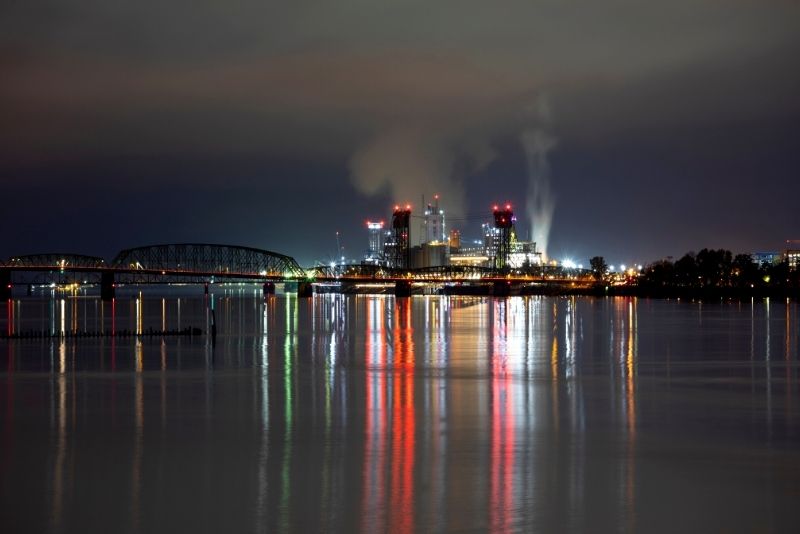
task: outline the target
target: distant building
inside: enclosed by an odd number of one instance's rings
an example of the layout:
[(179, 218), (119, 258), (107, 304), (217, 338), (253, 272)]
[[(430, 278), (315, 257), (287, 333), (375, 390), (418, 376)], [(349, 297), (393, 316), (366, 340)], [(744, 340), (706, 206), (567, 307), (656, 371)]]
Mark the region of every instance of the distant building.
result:
[(481, 227), (483, 236), (483, 254), (491, 259), (496, 257), (499, 246), (500, 234), (500, 230), (489, 223), (483, 223)]
[(449, 245), (445, 242), (440, 242), (436, 243), (425, 243), (419, 246), (412, 247), (410, 250), (410, 264), (412, 268), (423, 268), (444, 266), (449, 265), (450, 254), (449, 253)]
[(367, 221), (368, 237), (368, 250), (365, 259), (370, 262), (378, 263), (382, 261), (384, 257), (384, 246), (385, 240), (384, 223), (383, 221), (377, 222)]
[(797, 270), (800, 266), (800, 240), (786, 240), (786, 249), (784, 253), (784, 258), (788, 265), (790, 270)]
[(449, 245), (451, 253), (457, 253), (461, 247), (461, 235), (459, 230), (454, 229), (449, 232)]
[(536, 243), (532, 241), (519, 241), (515, 239), (512, 241), (511, 252), (508, 261), (509, 266), (513, 268), (522, 268), (542, 264), (542, 252), (536, 250)]
[(397, 205), (394, 209), (392, 216), (392, 223), (390, 232), (384, 244), (384, 259), (387, 265), (394, 268), (402, 269), (407, 268), (411, 265), (409, 244), (410, 236), (410, 230), (411, 206), (407, 204), (404, 208)]
[(424, 239), (423, 243), (445, 243), (448, 241), (445, 227), (445, 217), (444, 210), (440, 209), (438, 204), (439, 196), (435, 195), (433, 204), (428, 204), (424, 213)]
[(783, 259), (783, 254), (779, 252), (758, 252), (751, 254), (751, 258), (754, 263), (760, 266), (769, 265), (780, 263)]
[(488, 267), (490, 264), (490, 258), (486, 255), (485, 255), (483, 247), (466, 248), (462, 247), (458, 253), (451, 253), (450, 258), (450, 265), (457, 266), (484, 267)]

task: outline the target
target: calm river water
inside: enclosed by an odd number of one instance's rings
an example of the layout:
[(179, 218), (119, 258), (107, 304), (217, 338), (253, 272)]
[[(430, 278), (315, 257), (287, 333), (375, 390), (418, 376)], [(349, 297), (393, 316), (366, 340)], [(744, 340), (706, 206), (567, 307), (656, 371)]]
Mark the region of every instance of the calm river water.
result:
[(281, 295), (262, 298), (260, 290), (244, 287), (221, 290), (206, 298), (195, 287), (169, 293), (122, 291), (112, 305), (93, 297), (30, 297), (1, 304), (0, 331), (143, 331), (209, 327), (213, 307), (218, 333), (214, 343), (208, 335), (0, 340), (0, 523), (2, 532), (436, 532), (441, 531), (554, 532), (797, 532), (800, 524), (800, 399), (798, 363), (799, 303), (767, 300), (704, 303), (626, 298), (539, 297), (487, 298), (318, 295), (307, 299)]

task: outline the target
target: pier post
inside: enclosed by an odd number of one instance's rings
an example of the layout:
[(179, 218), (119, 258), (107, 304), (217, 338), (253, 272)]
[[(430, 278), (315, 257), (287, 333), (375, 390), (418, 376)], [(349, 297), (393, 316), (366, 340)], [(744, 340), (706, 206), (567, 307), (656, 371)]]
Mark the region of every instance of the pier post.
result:
[(11, 269), (0, 269), (0, 300), (6, 300), (11, 299), (12, 286), (11, 277)]
[(494, 281), (492, 288), (492, 295), (500, 297), (508, 297), (511, 293), (511, 286), (510, 282), (506, 281)]
[(298, 298), (307, 298), (313, 296), (313, 286), (311, 282), (297, 282), (297, 294)]
[(275, 293), (275, 283), (273, 282), (265, 282), (263, 285), (263, 295), (265, 296), (270, 295)]
[(115, 277), (113, 271), (102, 271), (101, 276), (101, 299), (104, 301), (112, 301), (115, 297)]
[(407, 281), (397, 281), (395, 284), (395, 297), (407, 297), (411, 296), (411, 282)]

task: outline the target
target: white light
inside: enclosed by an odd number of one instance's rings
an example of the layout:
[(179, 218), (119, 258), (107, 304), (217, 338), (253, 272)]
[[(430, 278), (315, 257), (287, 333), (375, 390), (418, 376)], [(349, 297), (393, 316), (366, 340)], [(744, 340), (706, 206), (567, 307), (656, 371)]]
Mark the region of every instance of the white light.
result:
[(613, 272), (615, 270), (615, 266), (614, 265), (610, 265), (609, 267), (609, 271)]
[(566, 259), (562, 261), (562, 266), (568, 269), (573, 269), (577, 266), (576, 265), (573, 261), (569, 259)]
[(626, 270), (626, 266), (623, 264), (621, 264), (620, 269), (621, 267), (621, 271), (625, 271)]

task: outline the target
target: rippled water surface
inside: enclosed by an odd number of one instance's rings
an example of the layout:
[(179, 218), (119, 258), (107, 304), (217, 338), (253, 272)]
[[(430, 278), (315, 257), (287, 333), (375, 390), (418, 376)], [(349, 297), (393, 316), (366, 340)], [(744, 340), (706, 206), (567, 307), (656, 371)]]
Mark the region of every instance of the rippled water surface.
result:
[(799, 304), (783, 300), (703, 303), (616, 298), (525, 298), (411, 297), (319, 295), (306, 299), (280, 295), (266, 298), (247, 288), (221, 291), (211, 296), (129, 292), (109, 304), (92, 297), (25, 298), (4, 303), (0, 326), (5, 333), (36, 331), (146, 332), (196, 327), (208, 332), (213, 315), (219, 335), (97, 337), (0, 340), (0, 522), (2, 532), (405, 532), (418, 531), (617, 532), (796, 532), (800, 523), (800, 404), (798, 386)]

